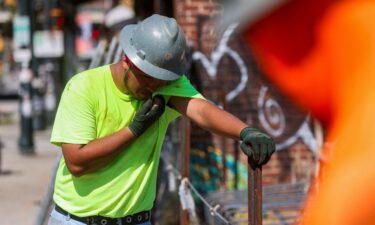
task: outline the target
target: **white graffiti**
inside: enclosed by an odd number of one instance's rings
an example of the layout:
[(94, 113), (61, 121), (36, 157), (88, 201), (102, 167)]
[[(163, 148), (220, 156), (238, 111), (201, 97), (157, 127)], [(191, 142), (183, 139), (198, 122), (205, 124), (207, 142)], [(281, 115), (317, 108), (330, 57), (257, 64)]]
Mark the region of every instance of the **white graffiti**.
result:
[[(228, 103), (237, 97), (239, 93), (245, 89), (249, 76), (246, 65), (238, 53), (228, 46), (228, 41), (238, 25), (237, 23), (230, 25), (225, 31), (217, 46), (212, 52), (208, 59), (201, 51), (195, 51), (192, 56), (193, 60), (201, 62), (211, 79), (215, 79), (217, 75), (218, 66), (223, 56), (227, 55), (232, 58), (240, 70), (240, 82), (236, 87), (225, 96), (225, 99)], [(266, 98), (267, 87), (263, 86), (260, 91), (259, 97), (257, 102), (258, 110), (258, 117), (261, 125), (268, 133), (274, 137), (278, 137), (282, 135), (286, 127), (286, 120), (281, 106), (273, 98)], [(300, 138), (308, 146), (310, 150), (316, 153), (318, 150), (318, 143), (314, 135), (309, 126), (310, 117), (308, 114), (304, 121), (293, 135), (280, 143), (275, 144), (278, 151), (286, 149), (295, 143)]]
[(271, 98), (267, 98), (266, 100), (266, 93), (268, 88), (264, 86), (262, 86), (260, 90), (259, 97), (257, 102), (258, 112), (258, 117), (261, 124), (268, 133), (274, 137), (276, 137), (280, 136), (283, 132), (284, 131), (286, 122), (285, 121), (285, 117), (282, 109), (278, 103), (273, 99)]
[(286, 140), (281, 143), (276, 144), (276, 149), (279, 150), (286, 149), (293, 144), (300, 138), (301, 138), (303, 142), (307, 145), (310, 150), (315, 153), (319, 150), (319, 146), (316, 139), (315, 139), (314, 135), (309, 126), (310, 116), (306, 116), (305, 120), (301, 125), (294, 135), (290, 137)]
[(211, 78), (216, 78), (217, 73), (217, 69), (221, 59), (226, 54), (231, 57), (238, 66), (240, 70), (241, 75), (239, 84), (231, 91), (225, 96), (225, 100), (228, 102), (232, 101), (239, 93), (245, 89), (248, 79), (248, 71), (246, 65), (243, 60), (236, 51), (232, 50), (227, 44), (232, 34), (239, 24), (235, 23), (230, 25), (225, 31), (219, 43), (217, 49), (213, 50), (209, 58), (209, 59), (201, 52), (197, 51), (193, 53), (193, 60), (200, 60), (202, 64)]
[[(268, 89), (266, 86), (261, 86), (260, 93), (257, 101), (258, 111), (258, 117), (261, 125), (268, 133), (274, 137), (280, 136), (284, 131), (286, 126), (285, 117), (282, 109), (278, 103), (274, 99), (270, 98), (266, 98), (266, 93)], [(308, 146), (310, 150), (316, 153), (319, 147), (317, 140), (314, 135), (309, 125), (310, 120), (310, 116), (308, 114), (305, 119), (296, 132), (296, 133), (284, 141), (276, 144), (277, 150), (281, 150), (286, 149), (290, 146), (294, 144), (299, 138)]]

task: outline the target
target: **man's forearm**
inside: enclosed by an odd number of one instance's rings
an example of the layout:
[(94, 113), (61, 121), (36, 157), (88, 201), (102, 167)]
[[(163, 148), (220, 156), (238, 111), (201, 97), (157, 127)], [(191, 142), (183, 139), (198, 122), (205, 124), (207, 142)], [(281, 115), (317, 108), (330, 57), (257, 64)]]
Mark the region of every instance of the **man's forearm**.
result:
[(266, 134), (254, 128), (247, 127), (247, 125), (233, 115), (209, 103), (200, 102), (201, 104), (198, 103), (197, 108), (199, 113), (196, 113), (190, 117), (193, 120), (202, 127), (207, 129), (215, 133), (228, 137), (241, 140), (241, 148), (245, 154), (249, 157), (250, 162), (254, 165), (261, 166), (268, 162), (271, 156), (275, 151), (275, 146), (274, 142), (272, 138)]
[(238, 140), (240, 137), (240, 133), (243, 128), (247, 127), (247, 125), (239, 119), (233, 115), (221, 109), (209, 102), (205, 100), (201, 99), (194, 99), (178, 97), (174, 97), (170, 99), (170, 106), (178, 110), (182, 114), (186, 116), (199, 126), (212, 132), (220, 135)]
[(260, 166), (264, 165), (268, 161), (275, 150), (275, 144), (271, 137), (254, 128), (248, 128), (248, 125), (243, 122), (232, 114), (221, 109), (211, 103), (201, 99), (193, 99), (178, 97), (172, 97), (169, 102), (170, 106), (176, 109), (182, 114), (186, 116), (201, 127), (217, 134), (242, 141), (241, 148), (244, 152), (255, 165)]
[(131, 131), (127, 128), (124, 128), (110, 135), (93, 141), (85, 145), (67, 144), (63, 144), (62, 147), (64, 155), (65, 160), (70, 171), (73, 175), (78, 176), (94, 171), (101, 168), (105, 166), (114, 160), (121, 153), (123, 148), (130, 144), (135, 138)]
[(240, 136), (239, 136), (242, 129), (249, 126), (243, 122), (239, 119), (233, 115), (221, 109), (210, 103), (206, 103), (208, 104), (203, 105), (200, 111), (199, 116), (192, 116), (191, 118), (197, 125), (214, 133), (227, 137), (239, 140)]

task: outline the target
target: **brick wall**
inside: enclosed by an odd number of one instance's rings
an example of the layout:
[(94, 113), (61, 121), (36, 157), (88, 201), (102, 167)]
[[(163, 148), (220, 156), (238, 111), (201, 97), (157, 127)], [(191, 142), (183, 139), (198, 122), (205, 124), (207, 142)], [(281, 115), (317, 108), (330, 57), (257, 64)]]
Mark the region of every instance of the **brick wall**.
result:
[[(174, 0), (174, 11), (175, 17), (183, 29), (191, 47), (191, 63), (189, 76), (193, 83), (205, 97), (229, 111), (252, 126), (258, 127), (270, 134), (277, 142), (279, 150), (272, 158), (270, 162), (263, 168), (263, 180), (265, 184), (276, 183), (305, 182), (310, 178), (315, 169), (315, 158), (311, 150), (315, 149), (314, 142), (313, 123), (309, 120), (306, 112), (302, 112), (294, 107), (266, 78), (258, 68), (251, 53), (251, 49), (248, 49), (235, 28), (219, 31), (214, 20), (222, 13), (222, 5), (213, 0)], [(205, 131), (193, 125), (192, 132), (192, 147), (207, 152), (209, 147), (224, 149), (230, 154), (234, 154), (234, 144), (232, 140), (224, 140)], [(243, 154), (240, 154), (241, 163), (246, 164), (246, 159)], [(243, 82), (246, 77), (248, 82)], [(244, 85), (242, 89), (241, 83)]]
[(185, 34), (189, 39), (192, 43), (196, 49), (199, 36), (198, 38), (197, 22), (198, 24), (198, 17), (203, 15), (206, 16), (213, 17), (220, 14), (221, 10), (221, 5), (211, 0), (174, 0), (175, 12), (175, 16), (179, 24), (182, 25)]

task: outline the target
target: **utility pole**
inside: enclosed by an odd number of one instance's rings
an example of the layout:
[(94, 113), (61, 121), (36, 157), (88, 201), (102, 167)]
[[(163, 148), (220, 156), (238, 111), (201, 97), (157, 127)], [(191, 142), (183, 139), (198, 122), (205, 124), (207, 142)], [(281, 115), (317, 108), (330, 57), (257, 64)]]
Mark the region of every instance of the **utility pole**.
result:
[(30, 17), (29, 15), (30, 5), (28, 0), (18, 0), (18, 7), (19, 11), (14, 22), (15, 60), (22, 64), (21, 70), (19, 75), (20, 85), (19, 99), (20, 117), (20, 130), (21, 128), (20, 136), (18, 143), (19, 149), (22, 154), (34, 154), (33, 128), (32, 123), (32, 105), (31, 101), (32, 97), (32, 82), (33, 76), (31, 70), (29, 69), (30, 65), (30, 62), (33, 62), (32, 51), (32, 35), (30, 27)]

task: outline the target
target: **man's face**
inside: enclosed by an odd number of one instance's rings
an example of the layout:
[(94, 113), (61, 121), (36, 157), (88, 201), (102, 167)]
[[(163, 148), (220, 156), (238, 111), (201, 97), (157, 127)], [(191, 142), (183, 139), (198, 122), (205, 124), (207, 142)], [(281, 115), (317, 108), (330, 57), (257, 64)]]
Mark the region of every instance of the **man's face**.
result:
[(131, 62), (124, 60), (123, 60), (122, 64), (125, 69), (124, 80), (124, 84), (130, 95), (139, 100), (144, 100), (150, 97), (153, 92), (160, 87), (167, 85), (167, 81), (160, 80), (152, 77), (144, 73), (134, 66)]

